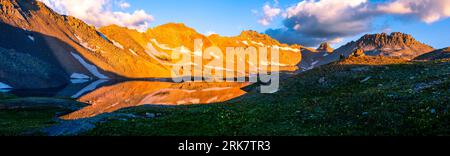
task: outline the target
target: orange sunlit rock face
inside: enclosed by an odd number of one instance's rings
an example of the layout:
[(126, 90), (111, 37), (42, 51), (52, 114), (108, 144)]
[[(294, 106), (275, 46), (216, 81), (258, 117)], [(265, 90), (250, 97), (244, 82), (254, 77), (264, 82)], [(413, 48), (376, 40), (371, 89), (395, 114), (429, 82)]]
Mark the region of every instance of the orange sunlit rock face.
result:
[[(260, 68), (265, 68), (265, 66), (278, 66), (279, 71), (294, 71), (298, 69), (297, 66), (301, 60), (301, 46), (297, 45), (292, 45), (282, 44), (267, 35), (261, 34), (254, 31), (243, 31), (240, 35), (233, 37), (225, 37), (217, 35), (206, 36), (201, 34), (181, 23), (170, 23), (152, 28), (143, 33), (137, 31), (114, 25), (103, 27), (99, 29), (107, 38), (121, 45), (133, 55), (147, 59), (168, 69), (172, 71), (174, 67), (180, 63), (180, 59), (173, 59), (172, 54), (177, 51), (195, 59), (197, 58), (203, 61), (200, 63), (196, 62), (192, 64), (192, 68), (213, 69), (219, 70), (225, 73), (234, 70), (226, 67), (226, 65), (207, 65), (214, 59), (223, 60), (224, 64), (230, 63), (237, 66), (239, 61), (248, 66), (257, 66)], [(279, 55), (279, 61), (273, 64), (269, 56), (266, 62), (258, 62), (257, 58), (262, 57), (258, 54), (250, 55), (257, 60), (250, 60), (247, 58), (238, 56), (235, 61), (227, 57), (227, 48), (248, 48), (253, 47), (260, 52), (259, 48), (266, 48), (269, 54), (273, 48), (278, 49)], [(205, 51), (210, 47), (217, 47), (221, 52), (221, 56)], [(195, 49), (196, 41), (200, 41), (201, 45), (199, 49)], [(195, 73), (191, 72), (190, 76), (204, 76)], [(212, 58), (204, 58), (205, 55), (212, 55)], [(244, 51), (236, 51), (237, 54), (242, 54)], [(244, 73), (250, 73), (246, 69)], [(186, 62), (182, 62), (181, 64), (186, 64)]]
[(180, 105), (203, 104), (222, 102), (236, 98), (245, 94), (246, 92), (240, 89), (251, 84), (249, 83), (228, 83), (224, 82), (220, 83), (192, 82), (181, 83), (161, 82), (134, 81), (132, 82), (125, 82), (110, 86), (101, 87), (79, 98), (78, 101), (90, 104), (90, 105), (80, 110), (61, 117), (63, 119), (70, 120), (93, 117), (100, 114), (113, 112), (121, 109), (149, 104), (150, 105)]

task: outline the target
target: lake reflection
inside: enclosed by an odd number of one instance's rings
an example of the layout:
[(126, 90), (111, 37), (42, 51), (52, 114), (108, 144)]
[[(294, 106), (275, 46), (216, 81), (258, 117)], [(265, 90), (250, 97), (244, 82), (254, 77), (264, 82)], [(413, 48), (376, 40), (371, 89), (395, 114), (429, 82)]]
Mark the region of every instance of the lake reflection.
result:
[(107, 80), (98, 80), (82, 87), (76, 85), (68, 86), (65, 90), (61, 91), (59, 96), (65, 95), (72, 91), (71, 96), (79, 101), (91, 105), (62, 117), (60, 118), (69, 120), (93, 117), (100, 114), (113, 112), (123, 108), (145, 105), (180, 105), (203, 104), (222, 102), (244, 95), (246, 92), (240, 89), (250, 84), (251, 83), (230, 83), (226, 82), (218, 83), (194, 82), (179, 83), (165, 82), (141, 81), (135, 81), (121, 82), (113, 84), (108, 84)]

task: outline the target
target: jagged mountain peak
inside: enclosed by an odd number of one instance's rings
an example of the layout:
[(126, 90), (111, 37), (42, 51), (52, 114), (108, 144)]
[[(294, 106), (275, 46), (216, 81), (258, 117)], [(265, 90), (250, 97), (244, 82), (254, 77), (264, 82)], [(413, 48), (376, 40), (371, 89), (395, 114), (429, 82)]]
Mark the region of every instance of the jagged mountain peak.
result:
[[(418, 42), (414, 37), (413, 39), (412, 35), (399, 32), (394, 32), (390, 34), (385, 33), (377, 34), (367, 34), (362, 37), (357, 41), (359, 44), (366, 45), (373, 45), (381, 47), (384, 46), (388, 45), (397, 46), (406, 46), (419, 45), (423, 45), (425, 44)], [(431, 46), (427, 46), (430, 47), (431, 49)]]
[(366, 34), (356, 41), (353, 41), (335, 50), (336, 53), (347, 56), (351, 54), (351, 52), (357, 49), (363, 49), (367, 55), (374, 56), (403, 57), (401, 58), (411, 59), (423, 54), (430, 52), (434, 50), (434, 48), (430, 46), (420, 42), (415, 39), (412, 35), (399, 32), (394, 32), (390, 34), (385, 33), (373, 34)]
[(1, 11), (6, 12), (6, 10), (11, 11), (17, 10), (22, 11), (38, 10), (38, 9), (46, 6), (41, 2), (34, 0), (0, 0), (0, 3), (2, 7)]
[(172, 31), (180, 33), (184, 32), (187, 33), (195, 34), (199, 34), (196, 30), (192, 28), (187, 26), (183, 23), (165, 23), (167, 24), (160, 25), (153, 28), (148, 29), (147, 32), (148, 33), (150, 33), (156, 31)]
[(239, 36), (244, 37), (261, 37), (266, 35), (256, 32), (258, 31), (250, 30), (245, 30), (241, 32)]
[(194, 50), (194, 40), (198, 39), (202, 40), (204, 47), (207, 47), (212, 45), (211, 41), (204, 35), (198, 32), (193, 28), (189, 27), (182, 23), (169, 23), (161, 25), (148, 29), (145, 34), (149, 39), (162, 44), (166, 44), (168, 47), (175, 48), (180, 47), (182, 46), (187, 48), (192, 51)]
[[(269, 36), (265, 34), (259, 33), (257, 31), (251, 30), (245, 30), (240, 33), (238, 37), (242, 39), (242, 40), (246, 40), (259, 41), (257, 42), (262, 41), (271, 41), (275, 39), (273, 39)], [(280, 43), (275, 43), (278, 44)]]
[(167, 28), (182, 28), (193, 29), (189, 27), (183, 23), (170, 22), (165, 24), (163, 24), (156, 27), (162, 28), (166, 27)]
[(315, 51), (311, 50), (304, 50), (302, 54), (303, 54), (304, 58), (301, 63), (301, 67), (305, 69), (310, 69), (314, 67), (332, 62), (337, 61), (344, 57), (347, 58), (355, 55), (355, 51), (358, 56), (382, 56), (388, 58), (405, 59), (410, 60), (416, 57), (430, 52), (435, 50), (431, 46), (427, 45), (416, 40), (412, 35), (399, 32), (394, 32), (389, 34), (385, 33), (371, 34), (367, 34), (355, 41), (352, 41), (340, 47), (332, 52), (331, 54), (327, 53), (315, 53), (317, 52), (321, 52), (321, 49), (325, 49), (329, 46), (325, 43), (323, 44)]
[[(49, 10), (44, 4), (38, 1), (32, 0), (0, 0), (0, 19), (6, 23), (9, 23), (15, 25), (22, 25), (20, 26), (25, 27), (30, 24), (28, 23), (27, 19), (32, 16), (31, 12), (36, 11), (44, 11)], [(42, 8), (46, 8), (47, 9), (42, 9)]]
[(315, 50), (322, 52), (333, 52), (334, 50), (328, 42), (324, 42), (326, 43), (321, 43), (320, 46)]

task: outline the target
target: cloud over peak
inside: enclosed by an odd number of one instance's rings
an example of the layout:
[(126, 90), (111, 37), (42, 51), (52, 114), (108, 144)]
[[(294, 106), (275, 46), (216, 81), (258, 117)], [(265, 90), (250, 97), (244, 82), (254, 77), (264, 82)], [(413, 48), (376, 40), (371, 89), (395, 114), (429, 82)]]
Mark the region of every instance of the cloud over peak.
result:
[[(427, 23), (432, 23), (450, 17), (450, 0), (393, 0), (375, 3), (368, 0), (304, 0), (292, 6), (288, 7), (282, 11), (283, 17), (283, 28), (273, 29), (268, 29), (265, 33), (285, 43), (297, 43), (309, 46), (315, 46), (326, 41), (338, 41), (344, 37), (348, 37), (373, 30), (373, 23), (374, 19), (385, 15), (403, 18), (412, 18)], [(273, 16), (270, 21), (273, 21)]]
[(264, 4), (263, 11), (263, 15), (264, 13), (263, 17), (257, 22), (259, 23), (264, 26), (265, 26), (269, 25), (272, 21), (274, 17), (278, 16), (281, 12), (281, 9), (276, 7), (271, 7), (270, 5), (266, 4), (265, 6)]
[(285, 26), (307, 36), (320, 37), (327, 37), (344, 36), (353, 35), (369, 29), (368, 23), (370, 22), (371, 16), (363, 15), (368, 13), (366, 6), (367, 2), (366, 0), (348, 0), (340, 1), (332, 0), (312, 1), (304, 1), (295, 6), (288, 8), (286, 12), (286, 18), (284, 21)]
[[(147, 13), (143, 10), (137, 10), (131, 13), (127, 12), (117, 11), (113, 11), (111, 4), (112, 0), (40, 0), (48, 6), (59, 13), (68, 15), (73, 16), (82, 20), (89, 24), (99, 27), (114, 24), (125, 27), (138, 30), (140, 31), (144, 31), (148, 28), (150, 23), (154, 20), (153, 16)], [(124, 9), (130, 7), (130, 4), (124, 1), (114, 1), (120, 6), (117, 6)]]

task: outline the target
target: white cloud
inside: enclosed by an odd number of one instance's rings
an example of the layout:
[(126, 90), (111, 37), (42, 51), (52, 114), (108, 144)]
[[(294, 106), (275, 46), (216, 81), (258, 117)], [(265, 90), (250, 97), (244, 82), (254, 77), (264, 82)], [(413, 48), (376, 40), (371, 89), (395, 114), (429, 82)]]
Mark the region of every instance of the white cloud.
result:
[(332, 44), (337, 44), (343, 42), (344, 39), (342, 38), (337, 38), (330, 40), (329, 43)]
[[(308, 46), (314, 46), (324, 41), (332, 42), (347, 37), (356, 35), (370, 31), (374, 29), (374, 19), (378, 17), (387, 16), (392, 16), (397, 19), (408, 18), (416, 19), (426, 23), (432, 23), (450, 17), (450, 0), (392, 0), (380, 2), (374, 2), (367, 0), (304, 0), (292, 6), (288, 7), (279, 13), (284, 19), (282, 28), (276, 29), (268, 29), (266, 33), (279, 40), (286, 43), (299, 43)], [(259, 21), (259, 23), (266, 24), (270, 23), (275, 16), (269, 16), (268, 20)]]
[(257, 22), (264, 26), (266, 26), (270, 24), (276, 16), (280, 15), (281, 11), (281, 9), (279, 8), (269, 6), (271, 5), (266, 4), (265, 6), (264, 4), (263, 11), (264, 16)]
[(432, 23), (440, 20), (446, 18), (450, 17), (450, 0), (395, 0), (395, 1), (377, 6), (377, 10), (384, 13), (389, 14), (394, 14), (401, 15), (409, 17), (417, 18), (426, 23)]
[(271, 29), (266, 32), (273, 37), (286, 43), (299, 43), (308, 46), (314, 46), (322, 42), (335, 42), (340, 40), (344, 37), (355, 35), (369, 30), (372, 17), (371, 12), (368, 8), (368, 0), (319, 0), (321, 1), (313, 0), (306, 0), (287, 8), (283, 14), (285, 28), (281, 29)]
[(344, 36), (353, 35), (365, 31), (369, 29), (368, 23), (370, 23), (371, 16), (365, 15), (367, 11), (367, 0), (342, 0), (338, 1), (334, 0), (323, 0), (319, 1), (311, 0), (307, 0), (301, 2), (294, 6), (287, 8), (286, 13), (285, 25), (290, 28), (309, 36), (322, 37), (327, 37)]
[(412, 8), (407, 7), (401, 3), (397, 2), (393, 2), (393, 3), (386, 4), (378, 6), (378, 10), (382, 12), (390, 13), (395, 14), (402, 14), (410, 13), (414, 12), (410, 9)]
[(127, 8), (131, 7), (131, 3), (130, 5), (129, 3), (124, 1), (120, 1), (118, 4), (119, 7), (123, 9), (127, 9)]
[(118, 11), (113, 11), (111, 5), (111, 0), (39, 0), (45, 3), (45, 4), (59, 13), (68, 15), (73, 16), (82, 20), (89, 24), (99, 27), (114, 24), (134, 29), (141, 31), (145, 31), (149, 26), (149, 25), (154, 19), (152, 15), (148, 14), (143, 10), (137, 10), (131, 13)]

